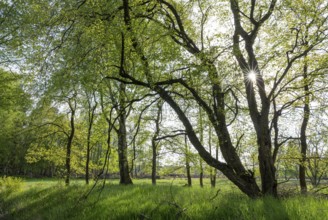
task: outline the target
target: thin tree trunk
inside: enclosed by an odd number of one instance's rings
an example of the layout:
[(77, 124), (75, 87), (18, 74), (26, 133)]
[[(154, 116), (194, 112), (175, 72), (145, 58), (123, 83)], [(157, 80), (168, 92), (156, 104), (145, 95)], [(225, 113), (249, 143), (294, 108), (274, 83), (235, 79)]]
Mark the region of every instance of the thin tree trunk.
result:
[(185, 158), (186, 168), (187, 180), (187, 184), (190, 188), (192, 185), (191, 170), (190, 164), (189, 153), (190, 152), (189, 147), (187, 141), (187, 135), (185, 135)]
[[(210, 168), (210, 183), (212, 188), (214, 188), (216, 184), (216, 172), (215, 168), (211, 167)], [(208, 142), (210, 154), (212, 155), (212, 133), (211, 128), (210, 126), (209, 131)], [(219, 159), (217, 158), (218, 154), (219, 153), (216, 153), (216, 159)], [(218, 152), (218, 148), (216, 148), (216, 152)]]
[(303, 79), (305, 84), (304, 87), (304, 92), (305, 94), (303, 112), (303, 119), (301, 127), (301, 134), (300, 138), (301, 142), (301, 158), (299, 168), (299, 176), (301, 192), (302, 194), (306, 194), (307, 193), (306, 174), (306, 168), (305, 166), (307, 155), (306, 156), (307, 150), (307, 138), (306, 131), (309, 119), (310, 113), (310, 105), (309, 107), (310, 99), (309, 87), (308, 76), (308, 65), (306, 59), (307, 58), (305, 55), (305, 63), (303, 69)]
[(74, 136), (75, 132), (75, 121), (74, 123), (75, 118), (76, 102), (74, 96), (73, 100), (74, 104), (71, 103), (71, 99), (68, 100), (69, 107), (71, 112), (70, 117), (70, 128), (71, 128), (66, 147), (66, 171), (65, 184), (68, 186), (70, 184), (71, 166), (71, 149)]
[[(204, 144), (203, 135), (204, 135), (203, 122), (202, 110), (200, 106), (199, 108), (199, 121), (200, 141), (203, 145)], [(201, 157), (199, 155), (199, 179), (200, 187), (203, 187), (204, 186), (203, 181), (204, 171), (203, 166), (203, 162)]]
[[(217, 174), (217, 170), (215, 168), (214, 172), (213, 181), (213, 187), (217, 186), (216, 185)], [(217, 143), (216, 148), (216, 152), (215, 156), (216, 160), (220, 159), (218, 158), (219, 152), (219, 146)]]
[(159, 128), (161, 118), (162, 110), (162, 104), (163, 104), (160, 100), (157, 105), (157, 113), (155, 121), (155, 131), (152, 140), (152, 184), (155, 185), (156, 185), (157, 167), (157, 160), (158, 148), (159, 144), (156, 140), (158, 136), (160, 131), (160, 126)]
[(86, 157), (85, 174), (85, 178), (86, 184), (89, 184), (89, 180), (90, 176), (89, 171), (90, 155), (91, 147), (91, 138), (93, 123), (94, 119), (95, 111), (97, 107), (97, 103), (96, 101), (94, 106), (91, 106), (91, 103), (89, 99), (88, 100), (88, 106), (89, 110), (88, 115), (88, 120), (89, 126), (88, 124), (87, 142), (87, 148)]
[(130, 171), (131, 178), (133, 178), (138, 177), (135, 174), (134, 169), (135, 171), (135, 167), (136, 153), (136, 139), (134, 138), (133, 142), (132, 140), (132, 144), (133, 158), (132, 159), (129, 167)]
[(90, 177), (89, 171), (90, 155), (90, 146), (91, 145), (87, 144), (86, 160), (85, 171), (85, 178), (86, 184), (89, 184), (89, 175)]
[(203, 166), (202, 159), (200, 156), (199, 159), (200, 165), (199, 163), (200, 167), (200, 171), (199, 178), (200, 187), (204, 188), (202, 187), (204, 187), (203, 181), (204, 171)]
[(157, 165), (157, 156), (156, 147), (156, 143), (153, 139), (152, 141), (152, 173), (151, 177), (152, 181), (152, 185), (156, 185), (156, 181)]

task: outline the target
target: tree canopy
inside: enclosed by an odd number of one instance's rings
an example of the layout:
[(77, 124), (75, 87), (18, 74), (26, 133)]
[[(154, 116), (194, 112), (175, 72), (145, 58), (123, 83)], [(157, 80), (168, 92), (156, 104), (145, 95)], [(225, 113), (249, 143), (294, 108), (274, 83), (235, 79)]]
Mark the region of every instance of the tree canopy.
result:
[[(147, 161), (152, 168), (153, 184), (156, 178), (156, 168), (163, 153), (170, 150), (184, 152), (184, 166), (188, 167), (189, 161), (200, 160), (194, 163), (202, 171), (202, 161), (225, 176), (248, 196), (277, 195), (277, 187), (281, 169), (280, 160), (288, 160), (299, 166), (299, 175), (302, 191), (306, 192), (306, 175), (312, 178), (318, 174), (312, 170), (317, 160), (327, 160), (324, 134), (327, 125), (317, 128), (316, 121), (326, 121), (328, 42), (328, 3), (324, 0), (279, 1), (275, 0), (255, 1), (228, 0), (222, 1), (147, 0), (97, 1), (88, 0), (76, 1), (16, 1), (1, 2), (0, 24), (4, 31), (0, 34), (1, 59), (6, 62), (7, 67), (17, 69), (18, 75), (24, 77), (24, 87), (20, 88), (10, 83), (2, 88), (16, 94), (30, 95), (33, 103), (28, 109), (18, 109), (30, 120), (23, 128), (33, 133), (33, 138), (26, 144), (28, 162), (35, 161), (42, 152), (55, 148), (55, 153), (44, 161), (64, 170), (64, 163), (53, 164), (58, 154), (66, 163), (66, 183), (72, 174), (71, 165), (73, 161), (73, 173), (86, 173), (86, 183), (90, 174), (89, 168), (100, 171), (96, 175), (104, 175), (109, 163), (117, 163), (122, 185), (132, 183), (131, 176), (137, 168), (137, 161)], [(18, 99), (10, 98), (12, 103), (0, 104), (0, 112), (22, 107), (27, 99), (20, 95)], [(295, 144), (298, 156), (291, 159), (288, 152)], [(327, 166), (321, 165), (320, 175), (327, 175)], [(194, 158), (190, 155), (188, 144), (193, 146), (192, 152), (200, 156)], [(32, 132), (36, 127), (45, 129), (41, 132)], [(10, 93), (3, 91), (2, 101)], [(1, 82), (10, 82), (10, 78), (4, 77)]]

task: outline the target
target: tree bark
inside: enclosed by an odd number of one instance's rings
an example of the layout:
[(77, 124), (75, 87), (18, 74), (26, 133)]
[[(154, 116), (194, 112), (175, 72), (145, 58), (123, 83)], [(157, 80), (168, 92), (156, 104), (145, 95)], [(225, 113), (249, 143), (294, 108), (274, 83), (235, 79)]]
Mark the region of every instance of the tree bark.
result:
[[(216, 170), (212, 167), (210, 167), (210, 183), (212, 188), (214, 188), (216, 185)], [(208, 142), (210, 154), (212, 155), (212, 133), (210, 128), (209, 130), (209, 134), (208, 138), (209, 136)], [(216, 151), (215, 159), (219, 160), (218, 159), (218, 147), (217, 145), (215, 153)]]
[(132, 184), (132, 180), (130, 176), (128, 162), (127, 142), (126, 137), (127, 134), (126, 129), (126, 119), (125, 102), (125, 98), (126, 86), (122, 83), (120, 83), (119, 87), (120, 91), (119, 96), (119, 112), (118, 110), (119, 118), (119, 127), (117, 131), (118, 141), (118, 157), (119, 161), (120, 179), (120, 184)]
[[(254, 55), (253, 45), (257, 36), (258, 31), (261, 25), (270, 17), (275, 6), (276, 0), (272, 0), (268, 12), (256, 21), (253, 15), (249, 18), (252, 24), (253, 29), (249, 32), (246, 32), (242, 26), (242, 25), (238, 0), (230, 0), (231, 10), (234, 16), (235, 30), (233, 38), (233, 52), (243, 73), (244, 77), (244, 82), (249, 110), (250, 116), (256, 132), (259, 156), (258, 157), (261, 177), (262, 191), (263, 195), (270, 195), (277, 196), (277, 183), (275, 175), (275, 168), (271, 150), (272, 149), (271, 136), (269, 126), (270, 100), (266, 93), (264, 80), (260, 72), (256, 56)], [(245, 48), (248, 58), (248, 63), (246, 60), (240, 48), (240, 36), (244, 40)], [(248, 74), (251, 70), (256, 73), (256, 81), (251, 83), (248, 79)], [(258, 110), (258, 104), (255, 95), (255, 87), (257, 87), (257, 91), (259, 95), (262, 109)], [(252, 12), (254, 12), (255, 2), (254, 0), (252, 3)]]
[(307, 193), (306, 174), (306, 166), (305, 166), (307, 155), (307, 137), (306, 132), (310, 114), (310, 105), (309, 107), (310, 100), (310, 96), (308, 78), (308, 65), (306, 59), (307, 58), (305, 55), (305, 63), (303, 69), (303, 79), (305, 84), (304, 87), (304, 91), (305, 95), (304, 100), (303, 115), (303, 119), (301, 127), (301, 133), (300, 137), (301, 145), (301, 158), (299, 168), (299, 176), (301, 192), (302, 194), (306, 194)]
[(258, 187), (254, 178), (250, 173), (245, 170), (241, 173), (238, 169), (234, 170), (230, 164), (226, 164), (219, 161), (212, 157), (206, 150), (199, 140), (189, 120), (185, 114), (176, 102), (172, 98), (165, 89), (159, 86), (156, 86), (155, 89), (161, 97), (161, 98), (167, 102), (176, 113), (183, 124), (186, 130), (186, 132), (190, 141), (198, 152), (199, 154), (204, 160), (207, 164), (219, 170), (231, 181), (243, 192), (250, 197), (254, 198), (262, 195)]
[(152, 141), (152, 172), (151, 177), (152, 181), (152, 185), (156, 185), (156, 181), (157, 165), (157, 156), (156, 147), (156, 143), (153, 139)]
[(90, 102), (89, 97), (87, 97), (88, 99), (88, 124), (87, 141), (87, 148), (86, 157), (85, 174), (85, 178), (86, 184), (89, 184), (89, 180), (90, 176), (89, 171), (90, 158), (91, 144), (91, 138), (93, 123), (94, 119), (95, 111), (97, 107), (97, 103), (96, 101), (94, 106), (91, 105), (91, 100)]
[(190, 188), (192, 185), (191, 171), (190, 162), (190, 154), (189, 156), (190, 152), (189, 147), (187, 141), (187, 135), (185, 135), (185, 158), (186, 170), (187, 180), (187, 184)]
[[(133, 34), (131, 25), (129, 2), (128, 0), (123, 0), (124, 20), (127, 30), (131, 33), (132, 37), (131, 36), (132, 45), (142, 64), (145, 77), (148, 83), (144, 83), (137, 80), (125, 72), (120, 75), (133, 81), (139, 85), (146, 86), (159, 94), (161, 98), (167, 102), (176, 113), (186, 129), (186, 132), (190, 141), (207, 164), (218, 169), (226, 176), (246, 194), (251, 197), (255, 197), (262, 196), (254, 177), (253, 174), (245, 169), (232, 143), (226, 121), (224, 97), (225, 93), (220, 86), (220, 77), (213, 63), (202, 56), (200, 56), (200, 51), (195, 44), (190, 38), (185, 31), (183, 25), (179, 16), (173, 5), (163, 0), (159, 1), (162, 4), (168, 7), (168, 10), (172, 12), (177, 22), (179, 35), (185, 43), (179, 45), (182, 45), (192, 54), (201, 60), (203, 66), (207, 68), (211, 79), (214, 103), (213, 109), (199, 96), (196, 90), (188, 86), (183, 80), (179, 80), (179, 83), (183, 85), (193, 96), (197, 102), (205, 111), (215, 129), (215, 131), (218, 136), (221, 151), (226, 163), (221, 162), (212, 157), (199, 140), (189, 120), (178, 104), (164, 88), (154, 82), (152, 76), (148, 60), (144, 53), (138, 40)], [(175, 37), (172, 35), (173, 40), (177, 42)]]
[(203, 158), (199, 157), (199, 161), (200, 165), (199, 163), (200, 167), (199, 179), (200, 187), (204, 188), (202, 187), (204, 187), (203, 181), (204, 171), (203, 166), (202, 159)]
[(162, 111), (162, 104), (164, 104), (160, 101), (157, 105), (157, 113), (155, 121), (155, 131), (152, 140), (152, 184), (155, 185), (156, 185), (157, 169), (157, 163), (158, 147), (159, 143), (156, 140), (159, 134), (160, 130), (160, 123)]
[[(203, 145), (204, 144), (203, 131), (204, 133), (203, 125), (203, 121), (202, 110), (200, 106), (199, 109), (199, 129), (200, 141)], [(204, 171), (203, 166), (203, 162), (201, 157), (198, 157), (199, 161), (199, 179), (200, 187), (204, 187), (203, 181)]]
[(68, 104), (71, 112), (70, 113), (70, 128), (71, 128), (66, 147), (66, 169), (65, 184), (68, 186), (70, 184), (71, 166), (71, 149), (74, 136), (75, 132), (75, 118), (76, 104), (75, 97), (73, 97), (73, 103), (74, 101), (73, 105), (71, 102), (72, 100), (70, 99), (68, 100)]

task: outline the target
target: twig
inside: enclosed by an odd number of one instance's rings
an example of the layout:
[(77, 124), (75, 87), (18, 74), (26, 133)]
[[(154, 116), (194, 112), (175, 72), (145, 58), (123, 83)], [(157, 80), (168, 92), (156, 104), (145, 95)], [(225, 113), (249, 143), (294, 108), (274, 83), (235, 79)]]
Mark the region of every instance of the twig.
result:
[(288, 181), (292, 178), (288, 178), (287, 180), (280, 182), (277, 183), (277, 185), (282, 184), (288, 182), (290, 182)]
[(221, 190), (222, 189), (218, 189), (215, 195), (211, 198), (210, 197), (210, 201), (214, 200), (218, 195)]
[[(313, 191), (315, 193), (316, 193), (324, 189), (328, 188), (328, 186), (323, 186), (325, 187), (322, 187)], [(312, 191), (314, 189), (316, 189), (314, 188), (312, 189), (310, 190)]]

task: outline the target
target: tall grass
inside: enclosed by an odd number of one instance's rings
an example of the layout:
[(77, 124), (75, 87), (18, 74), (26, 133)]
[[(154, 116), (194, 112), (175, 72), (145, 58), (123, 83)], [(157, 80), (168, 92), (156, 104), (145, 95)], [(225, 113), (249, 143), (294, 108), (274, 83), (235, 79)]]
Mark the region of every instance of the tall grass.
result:
[(281, 199), (277, 199), (269, 197), (256, 200), (249, 199), (238, 191), (235, 187), (224, 180), (219, 180), (218, 186), (213, 189), (208, 184), (203, 188), (196, 186), (190, 188), (184, 186), (185, 180), (160, 180), (157, 186), (152, 186), (148, 180), (134, 180), (135, 184), (127, 186), (120, 186), (117, 181), (106, 182), (104, 188), (97, 186), (86, 199), (82, 196), (88, 193), (92, 185), (86, 187), (82, 181), (73, 181), (71, 186), (65, 187), (61, 181), (46, 180), (34, 181), (26, 181), (23, 190), (6, 194), (0, 194), (0, 219), (124, 219), (275, 219), (327, 219), (328, 213), (328, 200), (324, 198), (306, 197), (299, 196)]

